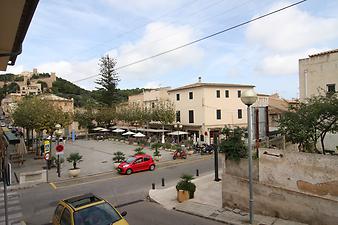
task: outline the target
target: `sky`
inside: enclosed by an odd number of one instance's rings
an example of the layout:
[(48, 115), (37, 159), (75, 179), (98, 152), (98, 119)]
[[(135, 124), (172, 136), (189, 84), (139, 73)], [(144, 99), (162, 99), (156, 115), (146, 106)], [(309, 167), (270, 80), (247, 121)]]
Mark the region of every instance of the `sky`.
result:
[[(7, 67), (7, 71), (16, 74), (38, 68), (38, 72), (56, 72), (57, 76), (67, 79), (88, 90), (97, 88), (95, 81), (99, 72), (99, 58), (107, 54), (116, 59), (118, 67), (140, 60), (187, 43), (254, 18), (297, 1), (259, 0), (129, 0), (80, 0), (40, 0), (23, 44), (23, 53), (17, 58), (16, 65)], [(176, 87), (197, 82), (200, 76), (203, 82), (246, 84), (255, 85), (258, 93), (270, 94), (277, 93), (284, 98), (297, 98), (299, 94), (298, 75), (298, 60), (311, 54), (338, 48), (338, 1), (330, 0), (309, 0), (301, 4), (260, 20), (153, 59), (118, 70), (120, 81), (117, 88), (141, 88)], [(88, 77), (93, 77), (86, 80), (80, 80)]]

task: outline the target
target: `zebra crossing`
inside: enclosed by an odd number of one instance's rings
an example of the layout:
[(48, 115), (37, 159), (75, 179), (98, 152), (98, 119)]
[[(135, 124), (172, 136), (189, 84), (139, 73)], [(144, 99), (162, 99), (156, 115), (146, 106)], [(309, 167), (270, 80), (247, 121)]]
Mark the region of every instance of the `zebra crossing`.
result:
[[(7, 206), (8, 208), (8, 225), (19, 225), (26, 224), (22, 222), (23, 220), (22, 208), (21, 207), (19, 197), (19, 193), (16, 191), (11, 190), (7, 190), (8, 202)], [(2, 187), (0, 190), (0, 225), (5, 225), (5, 211), (4, 192)]]

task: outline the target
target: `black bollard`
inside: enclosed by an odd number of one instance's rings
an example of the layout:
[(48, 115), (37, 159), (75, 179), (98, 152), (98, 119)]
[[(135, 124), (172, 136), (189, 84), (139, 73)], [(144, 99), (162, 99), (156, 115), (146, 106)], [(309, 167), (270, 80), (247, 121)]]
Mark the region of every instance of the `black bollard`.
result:
[(196, 176), (199, 176), (199, 170), (197, 168), (196, 172)]
[(164, 178), (162, 178), (162, 186), (165, 186)]
[(155, 183), (152, 183), (152, 188), (154, 191), (155, 187)]

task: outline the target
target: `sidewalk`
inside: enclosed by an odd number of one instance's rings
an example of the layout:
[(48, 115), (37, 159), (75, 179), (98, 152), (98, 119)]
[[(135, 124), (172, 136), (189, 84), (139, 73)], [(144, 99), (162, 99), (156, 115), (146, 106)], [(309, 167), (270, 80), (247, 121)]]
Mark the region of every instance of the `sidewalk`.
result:
[[(249, 216), (247, 212), (242, 211), (239, 209), (222, 208), (222, 194), (221, 192), (222, 182), (217, 182), (213, 181), (214, 177), (214, 173), (197, 178), (193, 182), (197, 185), (194, 199), (181, 203), (176, 202), (176, 190), (175, 186), (170, 187), (163, 189), (149, 190), (149, 196), (151, 200), (160, 204), (165, 208), (169, 210), (174, 209), (174, 210), (190, 214), (232, 225), (238, 225), (249, 224)], [(258, 215), (254, 215), (254, 225), (304, 225), (304, 224), (272, 217)]]

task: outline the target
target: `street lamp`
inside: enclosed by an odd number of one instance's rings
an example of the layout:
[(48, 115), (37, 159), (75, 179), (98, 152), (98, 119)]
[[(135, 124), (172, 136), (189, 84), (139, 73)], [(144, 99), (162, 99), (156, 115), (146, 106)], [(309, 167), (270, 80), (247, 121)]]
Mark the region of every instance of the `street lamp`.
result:
[(182, 125), (178, 120), (175, 125), (174, 123), (174, 126), (177, 130), (178, 128), (178, 143), (176, 144), (179, 144), (180, 137), (179, 132), (180, 128), (181, 130), (183, 126)]
[[(60, 124), (56, 124), (55, 127), (56, 131), (55, 129), (55, 133), (57, 140), (57, 147), (59, 144), (59, 139), (62, 134), (63, 133), (61, 129), (61, 125)], [(60, 156), (61, 155), (57, 154), (57, 172), (59, 178), (60, 176)]]
[(253, 89), (250, 89), (242, 93), (241, 97), (241, 101), (246, 105), (247, 105), (247, 110), (248, 130), (248, 142), (249, 162), (249, 212), (250, 224), (253, 224), (253, 190), (252, 169), (252, 122), (251, 109), (251, 105), (255, 103), (257, 99), (257, 95)]

